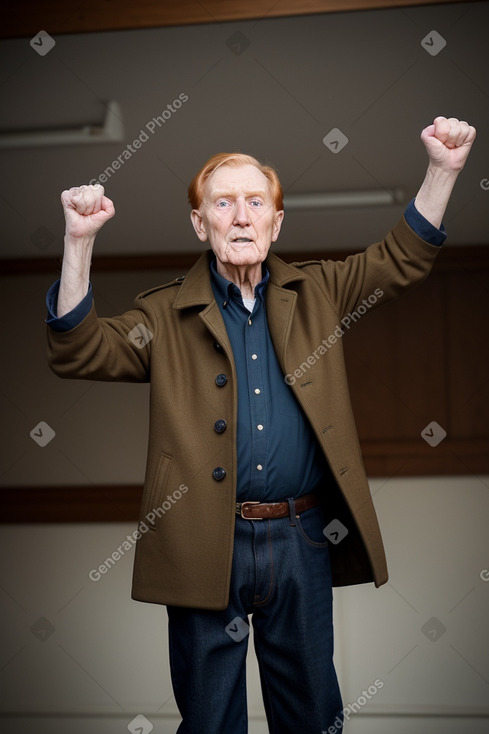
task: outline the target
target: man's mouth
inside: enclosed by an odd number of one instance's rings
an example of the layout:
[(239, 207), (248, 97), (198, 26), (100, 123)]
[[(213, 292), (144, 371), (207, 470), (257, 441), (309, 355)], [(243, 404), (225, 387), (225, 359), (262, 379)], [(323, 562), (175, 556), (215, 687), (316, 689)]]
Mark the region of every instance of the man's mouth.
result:
[(237, 237), (239, 238), (234, 238), (230, 241), (233, 243), (249, 243), (253, 241), (249, 238), (245, 237)]

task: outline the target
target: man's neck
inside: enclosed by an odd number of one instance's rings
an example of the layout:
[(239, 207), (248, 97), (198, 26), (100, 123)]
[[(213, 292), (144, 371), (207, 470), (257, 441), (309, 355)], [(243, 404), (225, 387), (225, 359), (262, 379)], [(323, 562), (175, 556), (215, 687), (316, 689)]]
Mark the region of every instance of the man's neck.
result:
[(251, 265), (241, 266), (236, 266), (216, 260), (216, 265), (217, 271), (221, 276), (235, 284), (240, 290), (242, 297), (253, 300), (255, 287), (262, 281), (262, 262)]

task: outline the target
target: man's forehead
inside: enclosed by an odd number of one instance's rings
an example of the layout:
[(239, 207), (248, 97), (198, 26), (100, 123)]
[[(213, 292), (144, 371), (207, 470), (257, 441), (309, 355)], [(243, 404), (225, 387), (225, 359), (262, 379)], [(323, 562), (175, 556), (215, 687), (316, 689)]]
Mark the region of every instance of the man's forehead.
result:
[(211, 174), (206, 183), (206, 192), (208, 196), (213, 196), (236, 192), (243, 190), (250, 193), (257, 194), (270, 195), (270, 183), (266, 176), (257, 168), (251, 164), (234, 167), (227, 165), (222, 165)]

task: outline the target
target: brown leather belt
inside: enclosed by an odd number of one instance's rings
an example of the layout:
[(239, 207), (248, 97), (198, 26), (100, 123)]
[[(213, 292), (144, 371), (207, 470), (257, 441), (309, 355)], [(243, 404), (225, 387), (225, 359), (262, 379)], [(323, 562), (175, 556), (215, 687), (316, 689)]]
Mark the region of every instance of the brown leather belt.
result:
[[(289, 515), (289, 505), (288, 501), (265, 503), (261, 503), (257, 501), (236, 502), (236, 514), (241, 516), (243, 519), (254, 520), (281, 518)], [(295, 510), (297, 515), (319, 504), (319, 499), (316, 493), (310, 493), (295, 500)]]

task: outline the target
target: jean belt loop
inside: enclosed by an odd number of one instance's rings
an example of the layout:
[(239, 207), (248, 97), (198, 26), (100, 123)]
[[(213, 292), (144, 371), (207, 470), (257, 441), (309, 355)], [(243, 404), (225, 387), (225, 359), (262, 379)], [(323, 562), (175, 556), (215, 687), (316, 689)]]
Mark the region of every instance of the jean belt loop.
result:
[(289, 525), (295, 527), (296, 523), (295, 522), (296, 515), (295, 506), (295, 502), (294, 498), (287, 498), (288, 503), (289, 507)]

